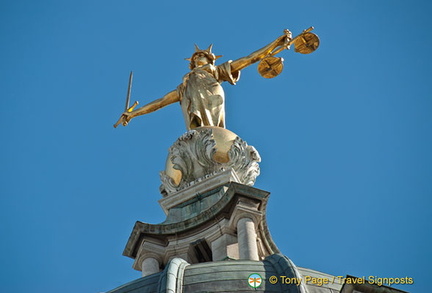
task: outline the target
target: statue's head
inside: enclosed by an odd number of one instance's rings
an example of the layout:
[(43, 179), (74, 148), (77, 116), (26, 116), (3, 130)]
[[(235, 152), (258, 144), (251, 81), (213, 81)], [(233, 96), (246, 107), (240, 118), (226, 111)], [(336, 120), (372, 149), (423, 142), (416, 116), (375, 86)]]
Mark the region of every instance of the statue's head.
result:
[(216, 56), (211, 52), (212, 48), (213, 45), (210, 45), (207, 49), (203, 50), (201, 50), (195, 43), (195, 51), (190, 58), (186, 58), (186, 60), (190, 61), (190, 62), (189, 66), (191, 70), (195, 68), (195, 67), (199, 67), (204, 65), (206, 64), (210, 64), (214, 65), (216, 60), (221, 57), (222, 57), (222, 55)]

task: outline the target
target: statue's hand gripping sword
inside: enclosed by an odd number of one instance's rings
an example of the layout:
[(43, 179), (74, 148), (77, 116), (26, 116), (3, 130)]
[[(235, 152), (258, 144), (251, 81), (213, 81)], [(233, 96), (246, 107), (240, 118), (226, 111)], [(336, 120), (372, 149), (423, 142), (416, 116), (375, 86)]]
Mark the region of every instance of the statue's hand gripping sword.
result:
[[(129, 108), (130, 101), (131, 91), (133, 76), (133, 72), (131, 71), (129, 78), (128, 88), (126, 97), (125, 112), (129, 113), (133, 111), (135, 107), (139, 104), (138, 101), (135, 101), (133, 105), (130, 107)], [(120, 124), (124, 124), (122, 125), (125, 126), (128, 124), (128, 121), (126, 121), (126, 115), (123, 113), (119, 119), (114, 125), (114, 129), (115, 128)]]

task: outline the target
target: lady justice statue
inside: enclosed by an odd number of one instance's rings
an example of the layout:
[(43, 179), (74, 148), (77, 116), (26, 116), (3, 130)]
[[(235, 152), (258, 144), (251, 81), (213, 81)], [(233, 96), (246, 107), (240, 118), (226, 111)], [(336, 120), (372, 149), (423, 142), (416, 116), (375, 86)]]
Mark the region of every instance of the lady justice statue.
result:
[(160, 173), (162, 182), (161, 193), (165, 196), (172, 195), (187, 190), (188, 186), (195, 186), (194, 192), (198, 191), (196, 183), (215, 176), (221, 180), (221, 176), (228, 181), (232, 180), (247, 185), (253, 185), (260, 171), (258, 164), (261, 160), (258, 152), (235, 134), (225, 128), (225, 97), (221, 83), (227, 81), (234, 85), (239, 79), (241, 70), (259, 61), (258, 70), (261, 75), (266, 78), (271, 78), (280, 74), (283, 68), (283, 59), (275, 55), (294, 44), (296, 52), (307, 54), (316, 50), (320, 44), (317, 36), (309, 31), (313, 30), (312, 26), (293, 39), (290, 30), (285, 30), (284, 34), (269, 44), (245, 57), (232, 61), (228, 61), (220, 65), (215, 65), (215, 61), (222, 56), (215, 56), (212, 52), (212, 45), (203, 51), (195, 45), (195, 51), (189, 59), (190, 72), (185, 75), (181, 84), (174, 90), (162, 97), (138, 109), (134, 110), (138, 102), (129, 107), (132, 78), (132, 72), (130, 76), (125, 110), (114, 127), (121, 125), (126, 126), (132, 118), (153, 112), (174, 102), (180, 102), (187, 130), (170, 148), (165, 170)]
[(215, 65), (215, 61), (222, 56), (215, 56), (212, 52), (212, 44), (206, 50), (201, 50), (195, 44), (195, 52), (186, 60), (190, 61), (190, 72), (185, 75), (182, 82), (178, 87), (161, 98), (135, 110), (134, 109), (138, 102), (129, 108), (129, 99), (131, 82), (130, 78), (126, 109), (114, 126), (115, 128), (120, 124), (127, 125), (132, 118), (153, 112), (172, 103), (180, 102), (187, 130), (205, 126), (213, 126), (225, 128), (225, 116), (224, 93), (221, 83), (227, 81), (234, 85), (239, 79), (241, 70), (259, 61), (258, 70), (263, 77), (270, 78), (277, 76), (283, 69), (282, 58), (273, 56), (285, 49), (289, 49), (291, 44), (294, 44), (296, 52), (307, 54), (316, 50), (319, 45), (319, 40), (317, 36), (310, 32), (314, 27), (304, 30), (301, 34), (294, 38), (289, 30), (285, 30), (284, 34), (269, 44), (245, 57), (232, 61), (228, 61), (220, 65)]

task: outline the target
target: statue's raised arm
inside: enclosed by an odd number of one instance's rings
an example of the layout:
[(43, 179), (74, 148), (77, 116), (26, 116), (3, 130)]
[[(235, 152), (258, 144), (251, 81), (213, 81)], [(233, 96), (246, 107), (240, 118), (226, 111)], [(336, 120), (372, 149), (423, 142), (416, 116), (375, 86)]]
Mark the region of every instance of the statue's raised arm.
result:
[(289, 49), (290, 42), (292, 39), (292, 35), (289, 30), (285, 30), (283, 35), (279, 37), (275, 40), (269, 44), (245, 57), (243, 57), (231, 62), (231, 67), (233, 72), (239, 71), (271, 55), (278, 53), (284, 49)]
[(153, 112), (170, 104), (180, 102), (187, 130), (205, 126), (213, 126), (225, 128), (225, 97), (221, 83), (227, 81), (234, 85), (240, 76), (240, 70), (261, 60), (257, 70), (263, 77), (270, 78), (277, 76), (283, 69), (282, 59), (274, 56), (294, 44), (296, 52), (307, 54), (316, 50), (319, 45), (319, 40), (317, 36), (309, 31), (313, 30), (312, 26), (293, 39), (290, 30), (285, 30), (283, 35), (264, 47), (246, 56), (233, 61), (229, 61), (217, 66), (214, 62), (221, 56), (217, 56), (212, 53), (212, 44), (205, 51), (195, 45), (195, 51), (190, 58), (185, 59), (190, 61), (189, 67), (191, 71), (186, 74), (178, 87), (161, 98), (149, 103), (142, 107), (134, 110), (137, 102), (132, 107), (128, 106), (130, 95), (131, 80), (130, 80), (125, 111), (114, 126), (115, 128), (120, 124), (126, 126), (132, 118)]

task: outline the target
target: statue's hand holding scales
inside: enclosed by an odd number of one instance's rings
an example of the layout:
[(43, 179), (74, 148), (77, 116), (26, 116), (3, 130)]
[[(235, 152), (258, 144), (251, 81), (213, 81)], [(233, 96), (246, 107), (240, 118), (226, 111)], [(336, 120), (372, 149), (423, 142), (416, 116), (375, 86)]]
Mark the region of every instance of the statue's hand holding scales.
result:
[(205, 51), (196, 47), (194, 54), (189, 58), (191, 71), (184, 76), (181, 84), (175, 89), (158, 99), (138, 109), (134, 110), (138, 102), (129, 107), (132, 81), (132, 73), (130, 74), (125, 110), (114, 127), (120, 124), (127, 125), (132, 118), (149, 113), (176, 102), (180, 102), (184, 116), (186, 126), (188, 130), (204, 126), (215, 126), (225, 128), (225, 98), (221, 82), (227, 81), (234, 85), (239, 79), (241, 70), (259, 61), (258, 70), (261, 75), (266, 78), (272, 78), (280, 74), (283, 69), (283, 58), (274, 56), (285, 49), (290, 49), (291, 44), (295, 46), (295, 51), (304, 54), (308, 54), (316, 50), (319, 45), (319, 37), (312, 33), (313, 27), (309, 27), (293, 39), (290, 30), (285, 30), (284, 34), (269, 44), (245, 57), (232, 61), (228, 61), (220, 65), (215, 65), (215, 61), (222, 56), (215, 56), (212, 52), (212, 44)]

